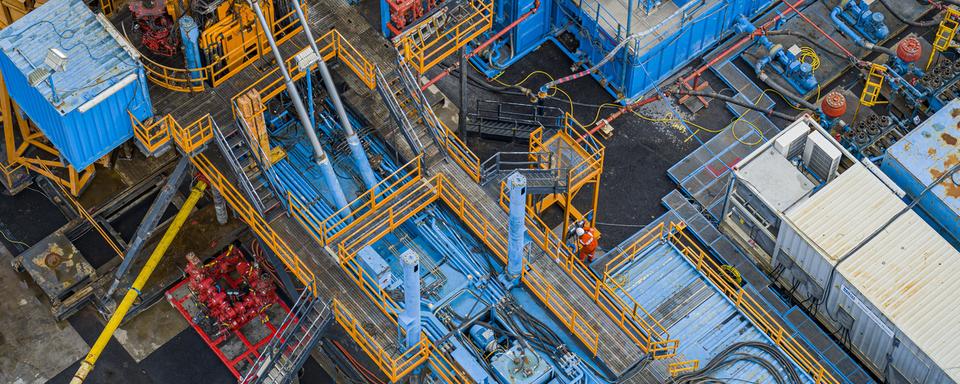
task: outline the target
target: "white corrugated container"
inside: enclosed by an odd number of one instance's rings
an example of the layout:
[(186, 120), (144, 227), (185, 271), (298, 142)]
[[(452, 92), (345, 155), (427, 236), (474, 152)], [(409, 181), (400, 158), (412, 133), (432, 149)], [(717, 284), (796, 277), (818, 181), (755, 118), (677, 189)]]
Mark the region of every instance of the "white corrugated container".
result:
[[(815, 282), (824, 287), (830, 279), (832, 269), (840, 261), (825, 303), (820, 306), (819, 318), (835, 327), (845, 323), (848, 331), (846, 336), (857, 351), (891, 382), (930, 383), (960, 382), (960, 253), (955, 249), (861, 164), (855, 164), (818, 192), (784, 213), (787, 225), (782, 226), (778, 239), (778, 258), (788, 257)], [(850, 315), (844, 317), (839, 308)]]

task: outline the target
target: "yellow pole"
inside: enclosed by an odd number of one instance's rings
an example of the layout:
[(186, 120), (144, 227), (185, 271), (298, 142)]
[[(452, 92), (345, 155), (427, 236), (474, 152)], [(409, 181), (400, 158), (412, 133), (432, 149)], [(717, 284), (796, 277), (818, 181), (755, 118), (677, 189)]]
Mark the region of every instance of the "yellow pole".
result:
[(190, 195), (184, 203), (146, 263), (94, 344), (82, 362), (78, 370), (72, 379), (70, 384), (81, 384), (92, 370), (100, 355), (125, 316), (139, 295), (141, 290), (149, 278), (203, 193), (207, 186), (204, 181), (198, 181), (193, 188)]

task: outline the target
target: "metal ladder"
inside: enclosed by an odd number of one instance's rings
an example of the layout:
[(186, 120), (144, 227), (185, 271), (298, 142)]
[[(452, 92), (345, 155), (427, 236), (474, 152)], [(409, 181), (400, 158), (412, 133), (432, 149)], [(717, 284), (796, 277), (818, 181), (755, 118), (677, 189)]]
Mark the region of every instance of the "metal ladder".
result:
[(318, 298), (308, 289), (304, 289), (286, 317), (280, 325), (278, 333), (274, 335), (261, 352), (257, 359), (239, 382), (245, 384), (275, 383), (282, 384), (291, 382), (319, 341), (321, 335), (333, 318), (330, 306)]
[(885, 72), (886, 70), (884, 66), (876, 64), (871, 64), (864, 88), (860, 97), (860, 103), (862, 106), (871, 107), (876, 105), (883, 85)]
[(242, 121), (238, 118), (238, 124), (226, 133), (222, 133), (219, 129), (213, 129), (214, 140), (224, 156), (232, 171), (236, 174), (240, 188), (253, 205), (256, 210), (269, 222), (283, 212), (281, 200), (277, 198), (268, 180), (269, 175), (263, 173), (261, 166), (251, 153), (250, 142), (243, 131)]
[(378, 91), (385, 100), (390, 113), (400, 128), (401, 133), (416, 155), (424, 154), (426, 159), (431, 159), (446, 154), (441, 149), (439, 139), (442, 135), (444, 128), (420, 88), (419, 82), (401, 56), (398, 54), (397, 69), (389, 74), (389, 77), (384, 76), (377, 67), (377, 75)]
[(562, 193), (567, 191), (569, 182), (567, 168), (548, 168), (552, 163), (553, 152), (498, 152), (481, 164), (481, 186), (499, 180), (515, 171), (526, 177), (527, 187), (527, 193), (535, 195), (542, 195)]
[(925, 70), (929, 69), (937, 52), (943, 52), (951, 46), (957, 31), (960, 26), (960, 11), (952, 7), (948, 7), (935, 35), (935, 39), (932, 45), (933, 48), (929, 57)]

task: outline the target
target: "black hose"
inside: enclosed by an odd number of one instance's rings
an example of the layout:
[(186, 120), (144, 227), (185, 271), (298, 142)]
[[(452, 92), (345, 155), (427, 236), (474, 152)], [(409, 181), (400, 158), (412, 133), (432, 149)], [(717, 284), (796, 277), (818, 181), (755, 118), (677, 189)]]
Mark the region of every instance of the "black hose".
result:
[[(932, 20), (924, 22), (918, 22), (911, 20), (909, 20), (901, 15), (890, 6), (887, 0), (879, 0), (883, 7), (887, 9), (888, 12), (901, 22), (908, 25), (916, 27), (929, 27), (934, 26), (939, 24), (939, 22)], [(960, 1), (954, 0), (942, 0), (940, 1), (948, 2), (955, 5), (960, 5)]]
[(679, 90), (675, 92), (676, 94), (717, 99), (760, 112), (764, 115), (774, 117), (791, 122), (796, 120), (796, 116), (792, 116), (788, 114), (776, 111), (772, 109), (766, 109), (747, 102), (713, 92)]
[(817, 111), (819, 108), (813, 104), (805, 100), (791, 91), (781, 86), (771, 79), (762, 71), (759, 75), (759, 79), (772, 88), (793, 101), (798, 105), (804, 108), (806, 108), (812, 111)]
[(764, 35), (771, 36), (790, 36), (797, 37), (806, 41), (821, 51), (846, 61), (846, 56), (830, 49), (821, 43), (814, 40), (809, 36), (805, 34), (790, 30), (780, 30), (767, 31)]

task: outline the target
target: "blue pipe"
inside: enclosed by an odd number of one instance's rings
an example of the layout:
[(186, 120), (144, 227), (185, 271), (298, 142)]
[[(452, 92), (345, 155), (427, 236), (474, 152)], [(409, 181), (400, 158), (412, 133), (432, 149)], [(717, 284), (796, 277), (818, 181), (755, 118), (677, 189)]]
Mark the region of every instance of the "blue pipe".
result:
[[(764, 67), (776, 61), (780, 67), (770, 65), (783, 79), (797, 90), (801, 95), (814, 90), (819, 83), (813, 73), (812, 67), (807, 63), (801, 62), (797, 56), (785, 49), (780, 45), (772, 42), (765, 35), (761, 35), (756, 38), (757, 42), (766, 48), (769, 53), (768, 56), (758, 59), (755, 65), (754, 69), (759, 77)], [(742, 33), (752, 34), (756, 28), (745, 16), (739, 15), (736, 29)]]
[(507, 280), (513, 281), (519, 278), (522, 272), (524, 239), (526, 229), (525, 226), (526, 178), (518, 172), (514, 172), (508, 177), (507, 182), (509, 189), (509, 213), (508, 262), (506, 270), (506, 276)]
[(325, 156), (315, 163), (319, 166), (322, 177), (327, 188), (333, 195), (334, 202), (338, 209), (343, 209), (343, 215), (347, 216), (351, 214), (352, 212), (349, 206), (345, 195), (343, 191), (340, 187), (338, 177), (335, 172), (329, 158)]
[[(185, 65), (188, 70), (194, 70), (200, 68), (201, 64), (198, 44), (199, 30), (197, 25), (193, 18), (189, 16), (184, 16), (179, 19), (181, 38), (184, 48)], [(200, 79), (200, 73), (196, 71), (190, 71), (190, 79)]]
[(402, 258), (403, 270), (404, 310), (400, 315), (398, 321), (400, 325), (405, 332), (405, 338), (406, 348), (411, 348), (417, 345), (420, 341), (422, 325), (420, 320), (421, 312), (421, 288), (418, 255), (413, 250), (408, 250), (399, 256)]

